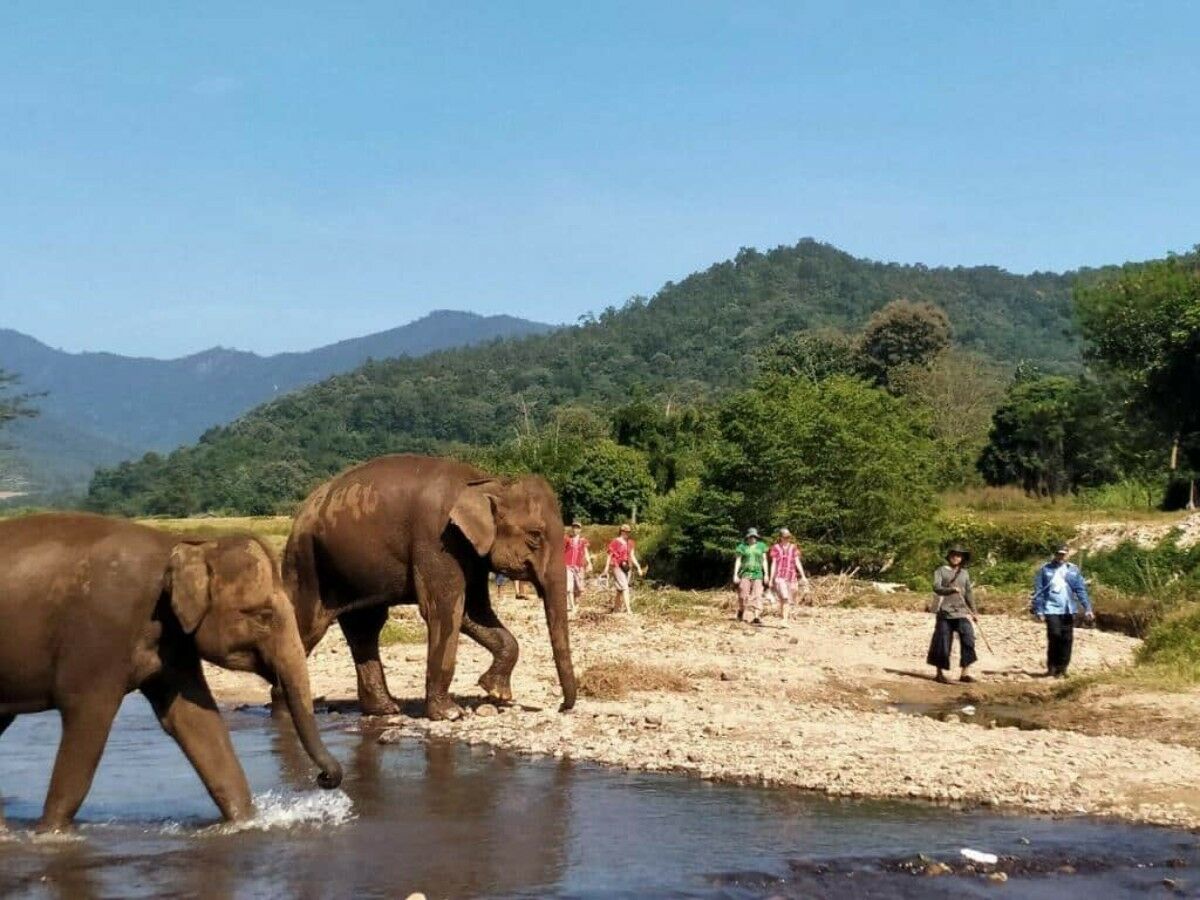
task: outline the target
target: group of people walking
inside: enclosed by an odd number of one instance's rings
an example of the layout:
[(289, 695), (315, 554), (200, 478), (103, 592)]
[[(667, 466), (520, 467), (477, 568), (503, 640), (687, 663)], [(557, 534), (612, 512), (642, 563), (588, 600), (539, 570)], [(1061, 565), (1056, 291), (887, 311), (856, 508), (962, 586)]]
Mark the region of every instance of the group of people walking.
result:
[[(618, 534), (606, 547), (604, 568), (601, 575), (611, 587), (615, 608), (626, 613), (632, 612), (631, 595), (631, 574), (635, 570), (641, 578), (645, 571), (636, 554), (636, 546), (632, 536), (632, 527), (628, 524), (622, 524), (619, 529)], [(578, 520), (573, 520), (569, 532), (564, 537), (564, 559), (566, 567), (568, 610), (574, 611), (579, 598), (585, 593), (587, 578), (594, 570), (588, 541), (582, 532), (582, 523)]]
[[(948, 683), (946, 673), (951, 667), (951, 653), (954, 635), (958, 634), (960, 650), (960, 681), (966, 683), (975, 681), (969, 670), (977, 660), (974, 625), (979, 623), (968, 567), (971, 554), (966, 548), (956, 545), (946, 552), (946, 563), (934, 572), (932, 612), (936, 615), (934, 630), (926, 662), (936, 669), (935, 681)], [(1067, 675), (1072, 656), (1075, 616), (1082, 612), (1086, 621), (1094, 621), (1094, 613), (1085, 582), (1078, 567), (1068, 561), (1069, 547), (1065, 544), (1057, 547), (1052, 559), (1040, 568), (1035, 576), (1029, 611), (1047, 627), (1047, 676), (1061, 678)]]
[(768, 548), (756, 528), (751, 526), (735, 549), (734, 557), (733, 580), (737, 593), (737, 620), (761, 627), (764, 601), (768, 593), (773, 594), (779, 605), (780, 616), (786, 626), (789, 619), (789, 608), (801, 587), (807, 588), (808, 580), (803, 567), (802, 552), (788, 528), (780, 528), (777, 541)]
[[(788, 625), (790, 606), (808, 586), (801, 549), (788, 528), (779, 528), (777, 540), (769, 545), (753, 526), (735, 548), (732, 578), (737, 598), (736, 620), (761, 627), (764, 606), (771, 595), (778, 602), (780, 618)], [(974, 683), (971, 667), (977, 662), (976, 635), (978, 617), (969, 570), (971, 551), (958, 544), (946, 551), (945, 563), (934, 572), (931, 609), (936, 619), (926, 661), (936, 670), (935, 681), (948, 684), (954, 636), (959, 636), (959, 682)], [(1094, 613), (1085, 582), (1078, 567), (1068, 561), (1069, 546), (1059, 545), (1052, 558), (1036, 572), (1029, 612), (1047, 627), (1047, 676), (1066, 677), (1072, 657), (1075, 618), (1081, 611), (1086, 621), (1094, 621)], [(601, 576), (610, 586), (616, 611), (631, 612), (631, 575), (635, 570), (641, 577), (645, 571), (637, 556), (630, 524), (623, 524), (605, 549), (605, 562)], [(564, 539), (568, 608), (574, 610), (594, 569), (588, 540), (583, 534), (582, 523), (575, 519)]]

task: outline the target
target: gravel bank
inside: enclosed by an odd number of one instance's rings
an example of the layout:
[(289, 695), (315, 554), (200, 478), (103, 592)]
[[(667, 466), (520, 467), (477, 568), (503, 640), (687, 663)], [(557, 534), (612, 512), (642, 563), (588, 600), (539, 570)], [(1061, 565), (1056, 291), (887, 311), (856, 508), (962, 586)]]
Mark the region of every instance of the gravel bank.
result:
[[(984, 617), (983, 628), (994, 653), (981, 646), (983, 684), (969, 687), (933, 685), (923, 661), (931, 624), (927, 615), (871, 609), (805, 609), (786, 630), (773, 618), (761, 629), (728, 621), (702, 594), (688, 620), (586, 614), (572, 631), (576, 669), (628, 660), (664, 667), (686, 676), (686, 692), (634, 690), (622, 700), (582, 698), (573, 714), (557, 714), (558, 691), (540, 608), (508, 599), (497, 608), (522, 645), (522, 658), (514, 676), (515, 705), (504, 710), (484, 702), (473, 680), (487, 667), (488, 657), (468, 640), (461, 643), (456, 689), (468, 712), (462, 721), (435, 723), (408, 715), (387, 720), (382, 742), (428, 733), (530, 753), (574, 758), (642, 770), (681, 772), (703, 778), (818, 790), (835, 796), (918, 799), (1050, 814), (1097, 814), (1144, 822), (1200, 827), (1200, 751), (1186, 745), (1137, 737), (1097, 736), (1067, 730), (1000, 727), (985, 713), (944, 721), (896, 710), (895, 702), (989, 703), (994, 692), (1045, 691), (1045, 681), (1033, 677), (1042, 667), (1044, 632), (1035, 622), (1000, 616)], [(334, 629), (310, 659), (315, 694), (333, 702), (352, 701), (355, 689), (353, 666), (340, 635)], [(415, 716), (423, 688), (424, 645), (396, 645), (383, 651), (393, 692)], [(1087, 673), (1127, 665), (1137, 642), (1121, 635), (1087, 632), (1078, 635), (1074, 672)], [(224, 702), (263, 702), (267, 691), (254, 678), (212, 671), (213, 688)], [(1195, 715), (1197, 697), (1172, 695), (1181, 715)]]

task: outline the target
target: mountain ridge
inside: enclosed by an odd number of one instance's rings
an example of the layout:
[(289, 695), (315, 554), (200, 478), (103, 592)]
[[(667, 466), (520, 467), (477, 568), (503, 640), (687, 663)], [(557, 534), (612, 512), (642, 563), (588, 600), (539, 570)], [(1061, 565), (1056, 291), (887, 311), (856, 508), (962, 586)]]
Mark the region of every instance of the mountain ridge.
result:
[(195, 440), (212, 427), (220, 425), (266, 401), (374, 359), (415, 356), (448, 348), (546, 332), (556, 327), (505, 315), (490, 316), (440, 309), (408, 323), (384, 331), (327, 344), (308, 351), (289, 351), (268, 355), (219, 346), (171, 359), (129, 356), (103, 351), (64, 352), (15, 329), (0, 328), (0, 367), (21, 376), (20, 390), (42, 395), (35, 402), (43, 415), (14, 425), (9, 436), (23, 477), (45, 488), (82, 487), (96, 465), (109, 465), (149, 451), (165, 452)]
[(638, 297), (550, 333), (479, 347), (442, 350), (422, 358), (370, 363), (270, 402), (167, 457), (97, 473), (88, 500), (96, 508), (125, 512), (271, 511), (284, 509), (317, 481), (348, 464), (383, 453), (411, 450), (441, 452), (465, 445), (484, 446), (504, 439), (529, 423), (545, 422), (562, 406), (587, 406), (602, 412), (639, 395), (668, 397), (670, 402), (704, 401), (755, 376), (755, 351), (777, 336), (799, 331), (860, 330), (872, 313), (896, 298), (933, 302), (948, 313), (958, 346), (1010, 365), (1030, 358), (1046, 369), (1073, 370), (1080, 366), (1080, 337), (1074, 322), (1071, 295), (1074, 280), (1103, 270), (1016, 276), (994, 266), (939, 268), (862, 260), (828, 244), (808, 239), (762, 252), (745, 247), (732, 257), (663, 287), (652, 298)]

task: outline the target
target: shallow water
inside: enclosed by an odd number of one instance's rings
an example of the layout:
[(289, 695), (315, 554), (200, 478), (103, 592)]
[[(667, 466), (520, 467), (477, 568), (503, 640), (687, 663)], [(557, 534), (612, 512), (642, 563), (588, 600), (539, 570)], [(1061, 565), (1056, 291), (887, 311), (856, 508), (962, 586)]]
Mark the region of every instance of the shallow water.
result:
[[(346, 732), (354, 717), (322, 716), (327, 741), (347, 769), (342, 792), (320, 792), (311, 786), (312, 769), (290, 730), (255, 712), (227, 712), (237, 750), (257, 795), (260, 815), (251, 828), (234, 831), (215, 824), (215, 810), (179, 750), (159, 729), (143, 700), (132, 698), (124, 705), (74, 839), (35, 840), (25, 831), (39, 813), (58, 736), (57, 715), (20, 717), (0, 741), (0, 785), (12, 834), (0, 843), (0, 895), (7, 897), (394, 897), (421, 890), (432, 896), (894, 897), (1027, 896), (1135, 896), (1173, 879), (1178, 893), (1190, 894), (1200, 875), (1197, 840), (1187, 833), (1079, 820), (1065, 821), (956, 812), (924, 805), (839, 802), (801, 793), (717, 785), (676, 777), (621, 773), (589, 765), (531, 760), (448, 742), (378, 744), (375, 735)], [(1020, 857), (1037, 870), (1072, 863), (1079, 874), (1017, 874), (1001, 889), (969, 874), (929, 878), (892, 870), (889, 863), (919, 854), (958, 862), (962, 846)]]

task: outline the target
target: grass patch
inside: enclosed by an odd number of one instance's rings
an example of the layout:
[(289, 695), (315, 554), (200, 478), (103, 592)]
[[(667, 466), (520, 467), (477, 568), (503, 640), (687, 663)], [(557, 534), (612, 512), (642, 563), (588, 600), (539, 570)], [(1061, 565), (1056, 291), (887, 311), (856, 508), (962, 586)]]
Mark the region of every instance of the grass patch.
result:
[(704, 593), (670, 588), (661, 588), (647, 591), (635, 591), (633, 598), (633, 609), (640, 615), (677, 621), (703, 618), (720, 607), (721, 599), (719, 592), (708, 592)]
[(1172, 677), (1188, 684), (1200, 683), (1200, 609), (1193, 607), (1171, 615), (1151, 628), (1137, 654), (1138, 665), (1170, 674)]
[(293, 519), (287, 516), (246, 516), (248, 517), (140, 518), (136, 520), (141, 524), (171, 532), (198, 535), (204, 537), (219, 537), (235, 533), (249, 533), (261, 538), (277, 553), (282, 552), (292, 527)]
[(674, 668), (618, 659), (589, 666), (579, 679), (579, 689), (585, 696), (602, 700), (619, 700), (627, 698), (632, 691), (650, 691), (686, 692), (691, 690), (691, 684), (687, 677)]
[(427, 644), (427, 631), (423, 622), (418, 619), (409, 618), (389, 617), (380, 635), (380, 646), (384, 647), (400, 644)]

